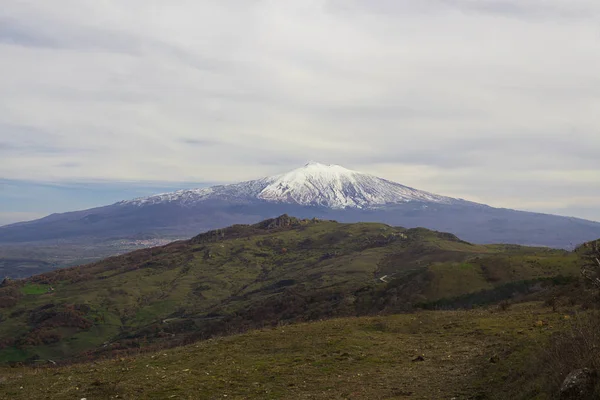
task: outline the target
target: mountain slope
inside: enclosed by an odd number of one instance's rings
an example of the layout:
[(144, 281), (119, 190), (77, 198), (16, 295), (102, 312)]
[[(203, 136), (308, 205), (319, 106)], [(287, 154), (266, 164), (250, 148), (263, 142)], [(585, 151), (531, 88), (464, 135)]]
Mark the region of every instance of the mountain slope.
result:
[[(303, 167), (281, 175), (235, 184), (180, 191), (120, 202), (112, 205), (85, 210), (53, 215), (37, 220), (0, 227), (0, 259), (33, 260), (42, 268), (46, 265), (58, 266), (71, 265), (125, 252), (145, 245), (140, 240), (170, 240), (188, 238), (200, 232), (240, 223), (249, 224), (285, 213), (302, 218), (334, 219), (343, 222), (378, 222), (410, 228), (421, 227), (454, 233), (465, 240), (476, 243), (510, 243), (561, 248), (572, 248), (581, 243), (600, 237), (600, 223), (581, 219), (495, 208), (463, 200), (436, 195), (338, 166), (309, 163)], [(0, 264), (0, 273), (16, 276), (27, 276), (29, 264), (17, 265), (12, 262)], [(10, 269), (3, 269), (2, 265), (10, 265)]]
[[(395, 228), (380, 224), (342, 224), (330, 221), (304, 220), (283, 216), (254, 225), (237, 225), (199, 235), (188, 241), (176, 242), (163, 247), (141, 250), (85, 266), (66, 268), (20, 281), (6, 282), (0, 289), (0, 349), (0, 361), (17, 361), (39, 357), (57, 361), (90, 352), (97, 354), (126, 352), (140, 346), (180, 344), (190, 340), (281, 322), (294, 322), (337, 316), (409, 310), (415, 305), (485, 290), (493, 298), (498, 287), (512, 282), (535, 281), (565, 275), (577, 275), (577, 255), (564, 251), (514, 246), (478, 246), (462, 241), (453, 235), (421, 229)], [(529, 290), (528, 285), (511, 289), (510, 293)]]

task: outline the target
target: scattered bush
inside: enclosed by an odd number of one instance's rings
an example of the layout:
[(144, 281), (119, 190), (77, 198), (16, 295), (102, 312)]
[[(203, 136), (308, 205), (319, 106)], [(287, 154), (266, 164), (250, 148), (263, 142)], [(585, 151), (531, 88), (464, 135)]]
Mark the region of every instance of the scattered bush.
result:
[(502, 300), (498, 305), (498, 309), (501, 311), (506, 311), (510, 308), (512, 304), (510, 301), (506, 300)]
[[(553, 335), (547, 342), (538, 343), (537, 347), (531, 348), (523, 365), (517, 360), (513, 360), (513, 365), (505, 380), (505, 388), (518, 388), (518, 393), (511, 393), (511, 397), (518, 399), (558, 399), (561, 386), (567, 376), (573, 371), (585, 368), (598, 372), (600, 371), (600, 313), (596, 312), (575, 315), (569, 318), (572, 322), (570, 327)], [(600, 384), (595, 387), (596, 398), (600, 398)], [(505, 392), (498, 400), (506, 398)]]
[[(547, 373), (548, 385), (553, 392), (557, 392), (566, 376), (575, 369), (585, 368), (589, 368), (596, 371), (600, 371), (600, 314), (596, 313), (577, 315), (573, 320), (572, 326), (567, 330), (555, 336), (543, 354), (543, 360), (548, 371)], [(600, 395), (600, 387), (597, 387), (596, 393)]]

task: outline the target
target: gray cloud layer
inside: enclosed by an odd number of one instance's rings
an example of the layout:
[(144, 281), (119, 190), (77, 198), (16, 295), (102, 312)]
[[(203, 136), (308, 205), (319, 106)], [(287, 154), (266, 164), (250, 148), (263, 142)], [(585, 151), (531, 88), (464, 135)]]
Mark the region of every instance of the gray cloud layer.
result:
[(5, 0), (0, 17), (0, 176), (31, 180), (90, 180), (237, 181), (284, 171), (311, 159), (342, 164), (420, 188), (502, 206), (543, 210), (562, 210), (600, 220), (600, 26), (600, 3), (596, 0), (434, 0), (412, 1), (392, 0), (231, 1), (227, 2), (135, 0), (125, 1), (57, 0), (52, 2)]

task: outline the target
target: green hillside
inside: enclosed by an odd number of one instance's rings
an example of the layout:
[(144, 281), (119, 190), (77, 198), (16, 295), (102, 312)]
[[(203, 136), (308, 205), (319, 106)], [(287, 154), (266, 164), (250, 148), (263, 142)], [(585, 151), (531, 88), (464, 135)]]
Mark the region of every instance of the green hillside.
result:
[(203, 341), (179, 348), (91, 363), (54, 368), (0, 368), (0, 398), (11, 399), (263, 399), (453, 399), (553, 399), (558, 389), (552, 385), (553, 371), (534, 369), (546, 364), (537, 356), (555, 333), (565, 328), (569, 321), (565, 315), (539, 303), (517, 304), (505, 312), (495, 308), (466, 311), (432, 311), (377, 317), (346, 318), (261, 329), (244, 334)]
[(578, 255), (566, 251), (503, 245), (472, 245), (450, 234), (420, 229), (407, 229), (367, 223), (342, 224), (331, 221), (303, 220), (284, 216), (251, 226), (241, 225), (202, 234), (190, 240), (110, 258), (94, 264), (55, 271), (20, 281), (5, 282), (0, 289), (0, 362), (48, 360), (58, 361), (79, 358), (124, 354), (166, 346), (182, 345), (199, 339), (273, 325), (341, 316), (352, 316), (409, 311), (416, 307), (441, 308), (454, 304), (466, 306), (491, 302), (519, 293), (528, 294), (565, 281), (578, 273)]

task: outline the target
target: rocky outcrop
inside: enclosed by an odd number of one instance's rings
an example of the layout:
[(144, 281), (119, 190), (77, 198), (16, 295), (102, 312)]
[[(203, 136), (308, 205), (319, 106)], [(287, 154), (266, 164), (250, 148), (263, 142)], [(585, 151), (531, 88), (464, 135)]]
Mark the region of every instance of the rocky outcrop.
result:
[(272, 229), (293, 227), (300, 226), (302, 221), (297, 218), (284, 214), (276, 218), (268, 219), (255, 225), (261, 229), (271, 230)]
[(308, 219), (301, 219), (284, 214), (278, 217), (269, 219), (252, 225), (242, 224), (237, 224), (226, 228), (213, 230), (200, 234), (191, 239), (191, 243), (197, 244), (204, 243), (211, 243), (231, 239), (248, 237), (264, 231), (291, 229), (299, 227), (321, 222), (321, 220), (316, 218)]
[(560, 390), (560, 400), (592, 400), (597, 398), (594, 394), (594, 390), (599, 376), (595, 370), (585, 368), (583, 369), (579, 369), (571, 372), (564, 380)]
[(320, 220), (316, 218), (310, 219), (301, 219), (285, 214), (281, 215), (281, 216), (263, 221), (253, 225), (253, 227), (264, 230), (268, 230), (290, 228), (300, 227), (301, 226), (320, 222)]

